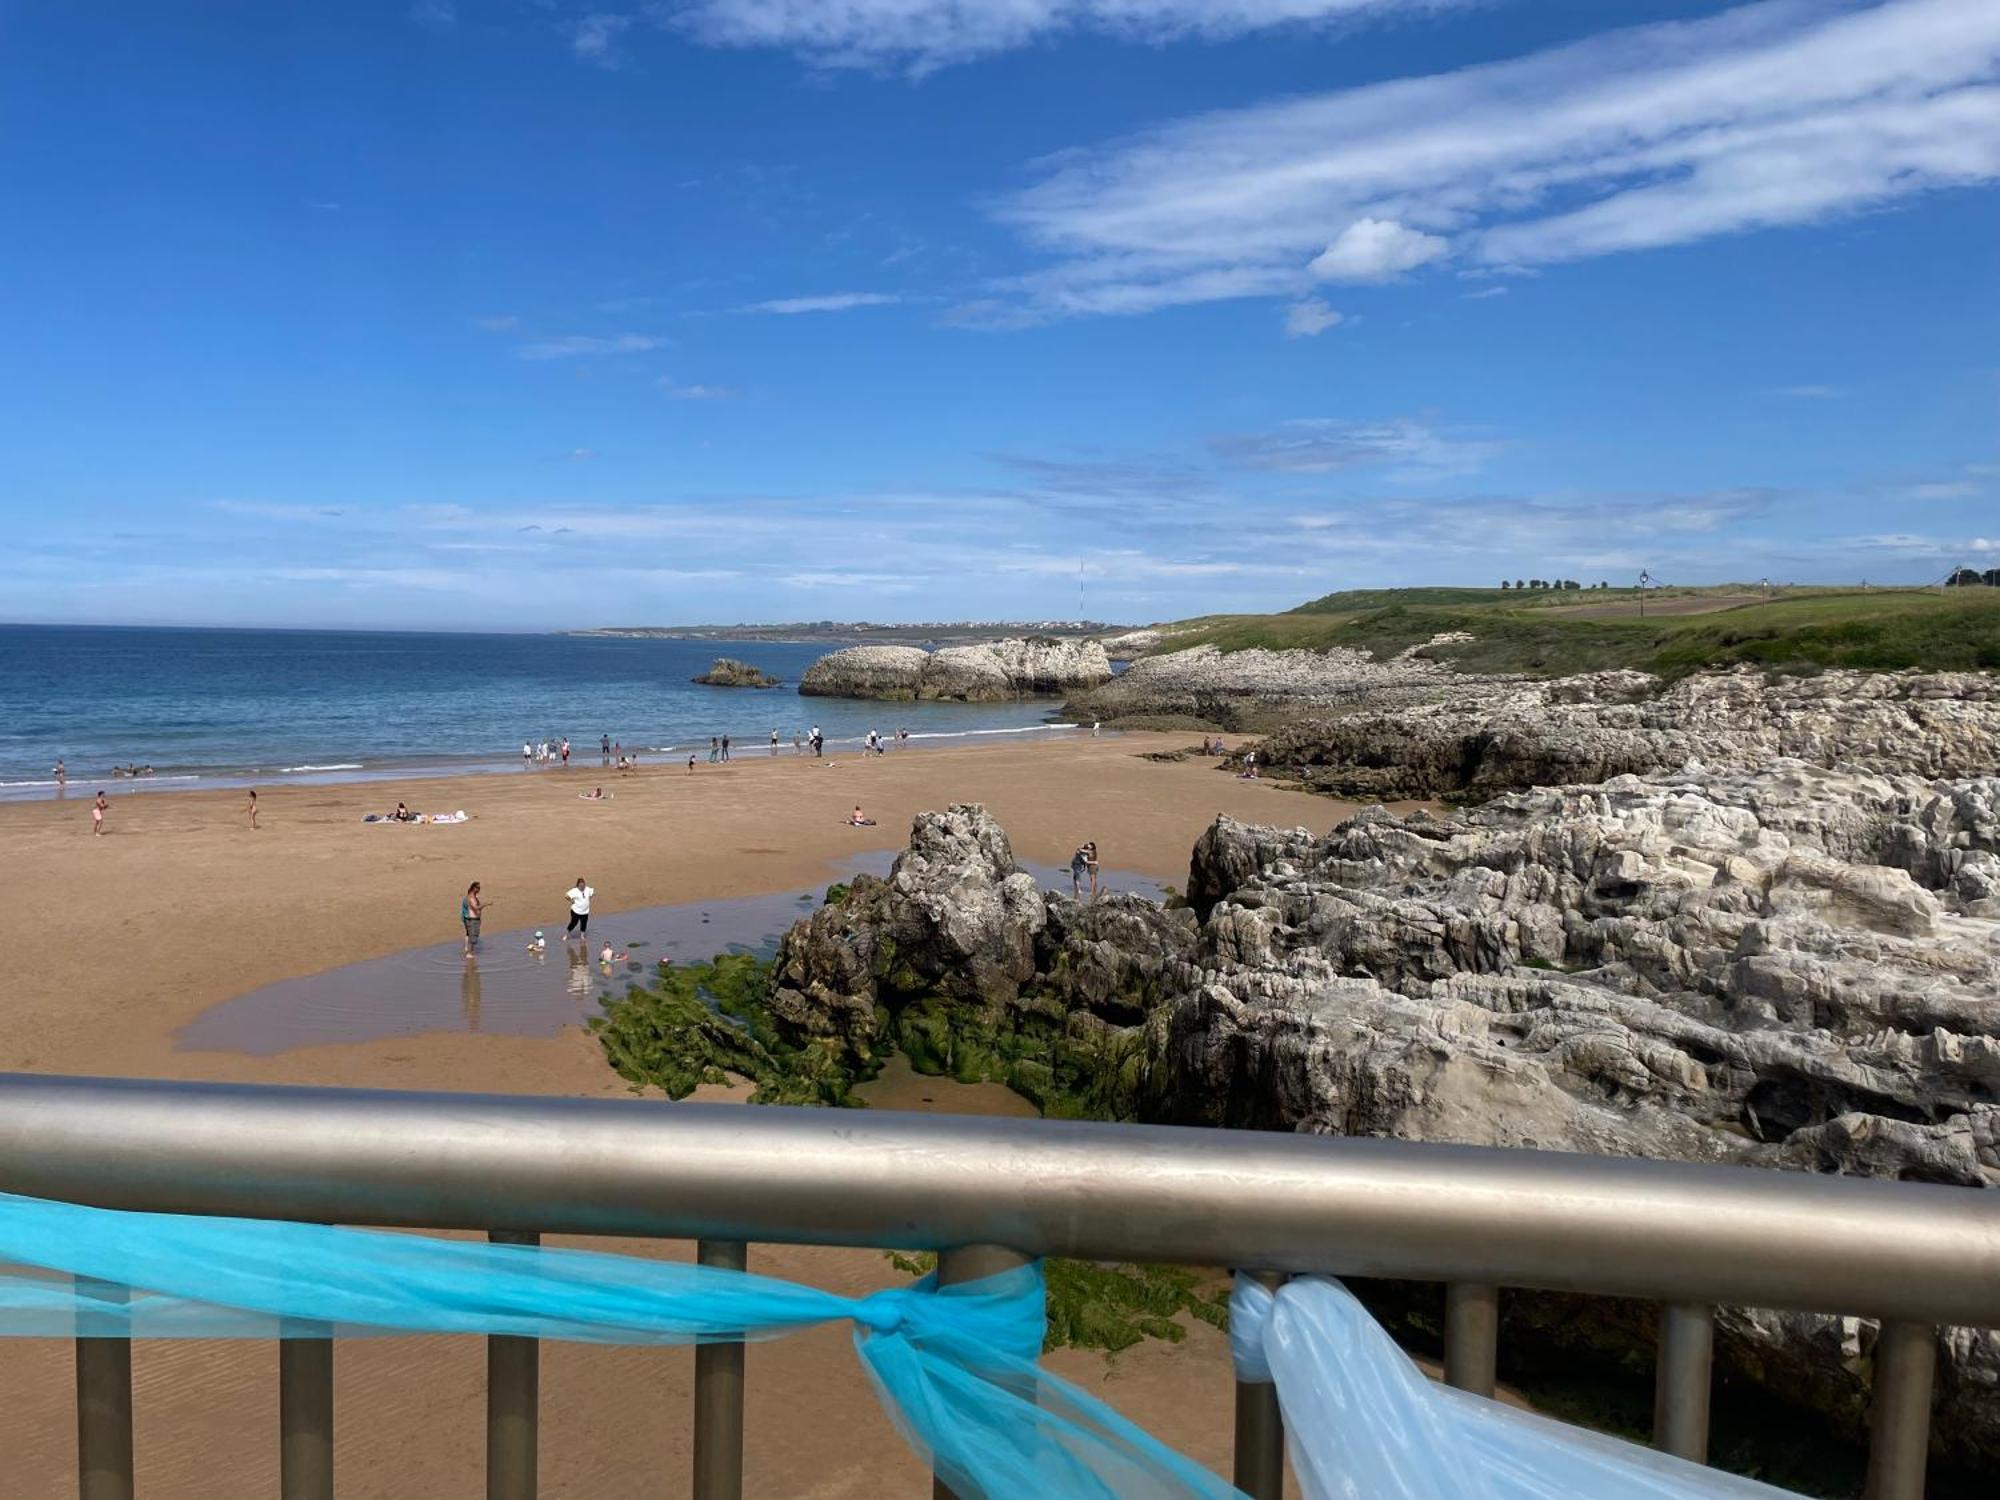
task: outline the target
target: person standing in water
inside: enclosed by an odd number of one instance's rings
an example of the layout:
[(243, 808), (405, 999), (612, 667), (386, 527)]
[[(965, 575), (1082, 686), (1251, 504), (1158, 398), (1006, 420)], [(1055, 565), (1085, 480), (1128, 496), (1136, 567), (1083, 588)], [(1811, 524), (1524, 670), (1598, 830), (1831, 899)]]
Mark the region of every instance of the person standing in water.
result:
[(774, 728), (770, 736), (770, 754), (774, 757), (778, 755), (780, 747), (780, 734), (778, 729)]
[(105, 795), (101, 790), (96, 794), (92, 810), (93, 835), (102, 835), (104, 831), (104, 819), (109, 807)]
[(52, 770), (59, 795), (66, 789), (66, 767), (64, 761), (59, 758)]
[(258, 793), (253, 787), (248, 792), (245, 811), (249, 825), (252, 830), (258, 829)]
[(461, 920), (465, 936), (464, 957), (471, 958), (477, 949), (483, 912), (483, 899), (480, 882), (475, 880), (469, 886), (461, 903)]
[(612, 749), (609, 734), (602, 734), (601, 739), (601, 765), (608, 767), (611, 763)]
[(721, 760), (726, 763), (730, 760), (731, 742), (731, 737), (726, 733), (721, 736), (720, 744)]
[(566, 894), (570, 907), (570, 916), (565, 932), (565, 941), (575, 934), (587, 942), (587, 935), (591, 902), (594, 891), (587, 883), (584, 876), (578, 875), (574, 885)]

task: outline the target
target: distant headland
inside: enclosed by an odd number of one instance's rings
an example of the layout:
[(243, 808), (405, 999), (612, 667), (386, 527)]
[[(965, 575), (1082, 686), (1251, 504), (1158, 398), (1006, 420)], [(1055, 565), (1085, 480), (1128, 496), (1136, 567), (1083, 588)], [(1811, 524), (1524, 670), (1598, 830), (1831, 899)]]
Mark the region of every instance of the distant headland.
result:
[(805, 643), (823, 642), (931, 645), (974, 644), (1024, 636), (1089, 637), (1127, 630), (1127, 626), (1090, 620), (1039, 620), (1035, 621), (970, 621), (895, 623), (821, 621), (759, 624), (600, 627), (563, 632), (567, 636)]

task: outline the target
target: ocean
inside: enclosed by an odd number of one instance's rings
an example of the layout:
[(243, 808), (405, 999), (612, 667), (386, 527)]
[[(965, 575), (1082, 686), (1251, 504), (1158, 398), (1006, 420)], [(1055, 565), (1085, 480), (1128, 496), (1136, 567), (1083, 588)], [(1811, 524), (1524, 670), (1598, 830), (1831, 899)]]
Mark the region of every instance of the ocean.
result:
[[(653, 762), (707, 750), (709, 736), (729, 733), (743, 755), (765, 755), (774, 728), (789, 755), (792, 737), (817, 722), (832, 746), (858, 744), (871, 728), (888, 736), (901, 726), (923, 743), (973, 742), (990, 735), (1058, 733), (1048, 700), (982, 705), (879, 703), (798, 696), (795, 684), (808, 665), (835, 645), (484, 634), (0, 625), (0, 799), (49, 795), (56, 759), (67, 763), (71, 790), (168, 789), (520, 769), (522, 742), (570, 737), (573, 765), (596, 766), (604, 733)], [(777, 689), (709, 688), (691, 682), (718, 654), (740, 657), (785, 680)], [(151, 777), (111, 780), (114, 765), (151, 764)]]

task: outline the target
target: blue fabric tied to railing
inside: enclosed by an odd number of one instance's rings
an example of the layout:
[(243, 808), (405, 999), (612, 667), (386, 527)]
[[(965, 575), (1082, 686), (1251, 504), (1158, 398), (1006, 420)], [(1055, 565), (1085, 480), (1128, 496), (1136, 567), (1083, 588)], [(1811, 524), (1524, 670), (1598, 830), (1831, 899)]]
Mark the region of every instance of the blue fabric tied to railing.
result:
[(975, 1282), (939, 1287), (933, 1278), (856, 1299), (745, 1272), (621, 1255), (294, 1223), (119, 1211), (0, 1194), (0, 1268), (0, 1314), (0, 1336), (174, 1338), (366, 1337), (418, 1333), (502, 1335), (609, 1344), (666, 1345), (765, 1339), (836, 1320), (853, 1323), (856, 1352), (905, 1441), (965, 1500), (1222, 1500), (1240, 1493), (1085, 1392), (1038, 1368), (1046, 1312), (1040, 1266), (1034, 1264)]
[(1687, 1500), (1798, 1500), (1788, 1492), (1552, 1420), (1432, 1381), (1408, 1359), (1347, 1288), (1327, 1277), (1294, 1278), (1274, 1292), (1248, 1277), (1239, 1276), (1231, 1299), (1230, 1338), (1238, 1380), (1276, 1384), (1293, 1470), (1306, 1500)]

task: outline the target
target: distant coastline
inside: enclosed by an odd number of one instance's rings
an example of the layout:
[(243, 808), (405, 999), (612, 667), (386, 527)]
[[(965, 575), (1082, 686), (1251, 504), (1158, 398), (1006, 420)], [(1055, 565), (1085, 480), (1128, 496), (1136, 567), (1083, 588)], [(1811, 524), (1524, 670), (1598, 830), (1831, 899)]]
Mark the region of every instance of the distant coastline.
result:
[(1126, 631), (1128, 626), (1088, 620), (1046, 620), (1042, 621), (877, 623), (824, 621), (756, 624), (659, 626), (613, 626), (565, 631), (561, 635), (582, 638), (650, 639), (760, 642), (776, 644), (845, 645), (875, 643), (934, 645), (974, 644), (1033, 635), (1084, 638)]

